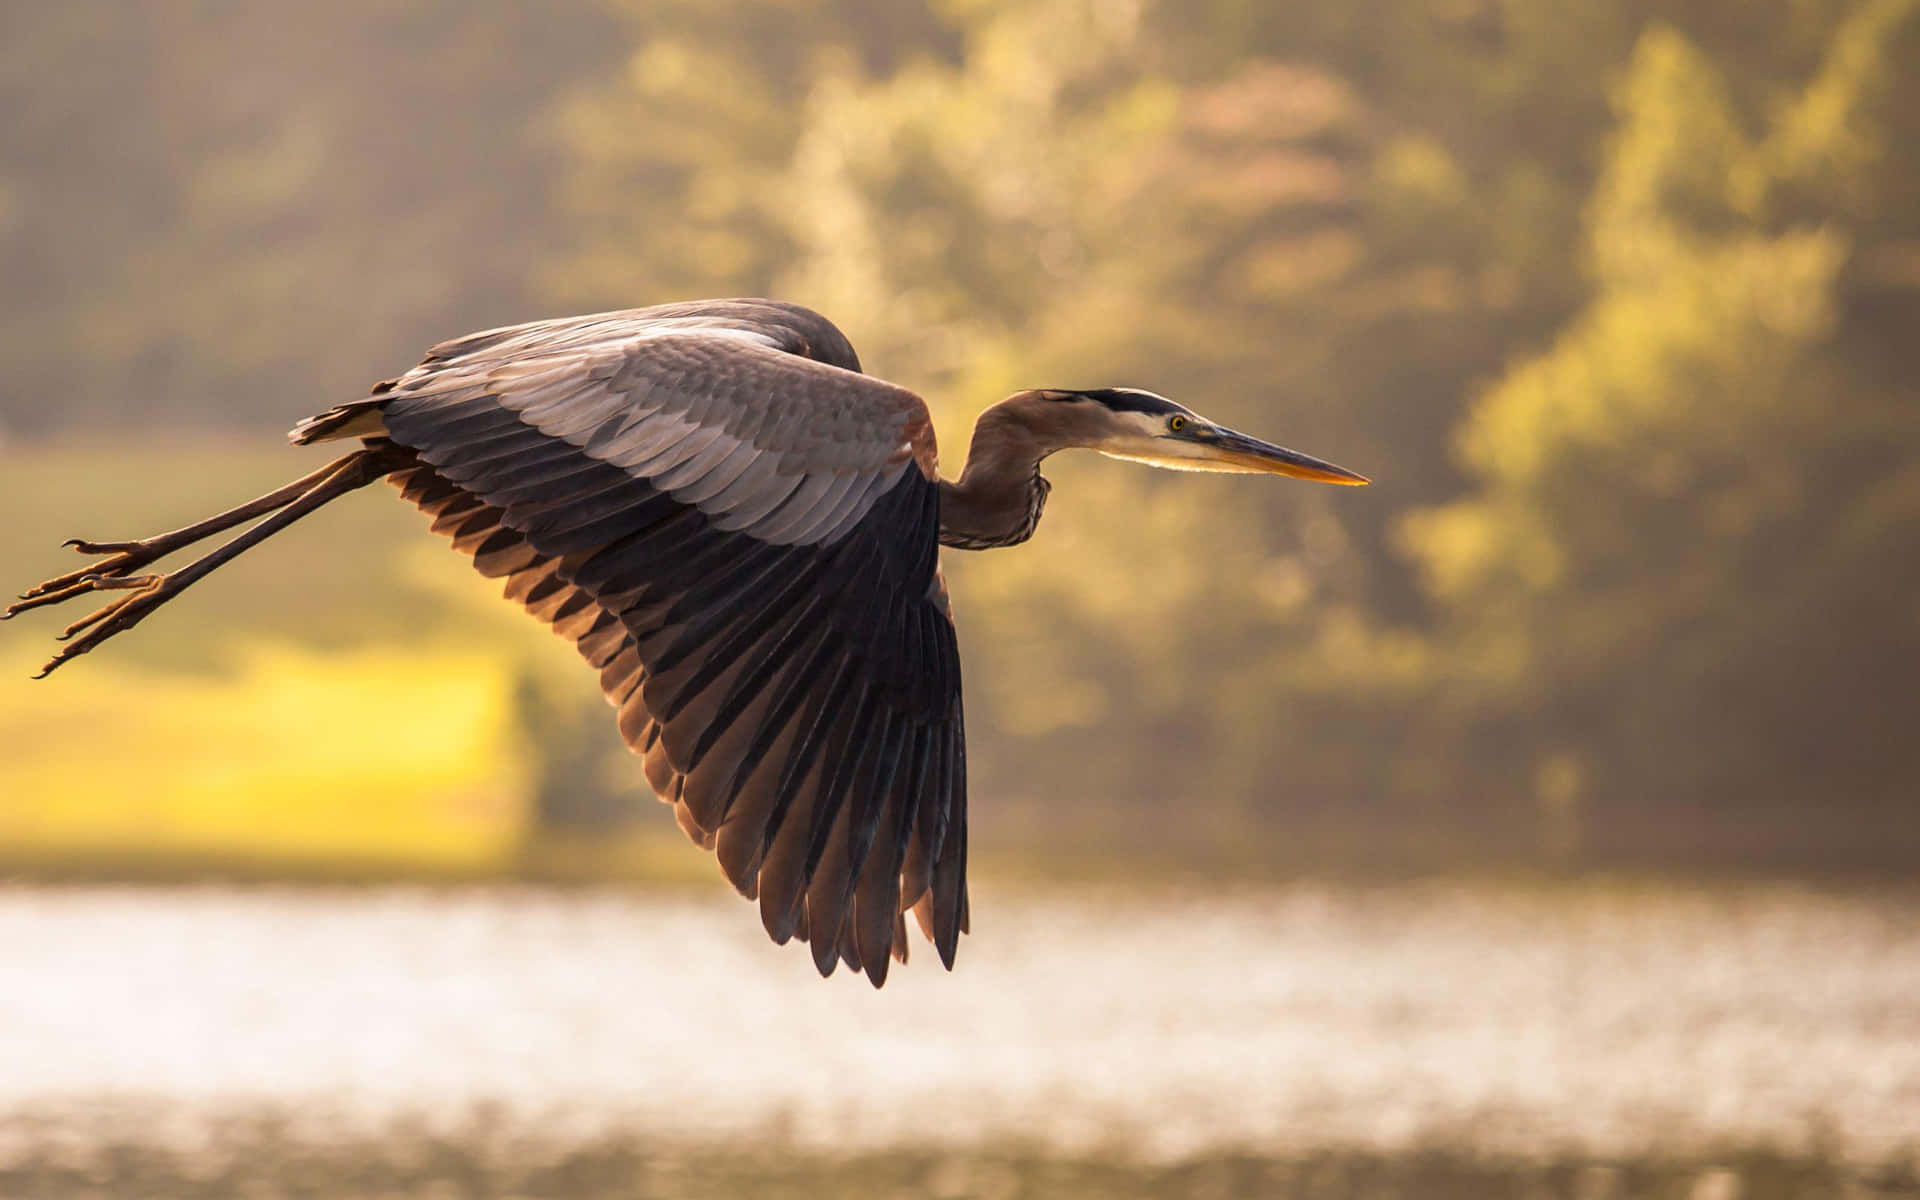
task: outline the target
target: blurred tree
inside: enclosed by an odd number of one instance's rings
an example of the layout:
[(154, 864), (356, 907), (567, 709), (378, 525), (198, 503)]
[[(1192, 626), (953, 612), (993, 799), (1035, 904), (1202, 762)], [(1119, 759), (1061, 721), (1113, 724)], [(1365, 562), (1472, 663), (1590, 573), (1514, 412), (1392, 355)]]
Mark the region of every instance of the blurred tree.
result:
[(787, 226), (794, 202), (783, 181), (816, 78), (832, 63), (861, 74), (885, 74), (919, 57), (950, 52), (952, 39), (945, 23), (921, 5), (877, 0), (607, 0), (606, 10), (618, 23), (627, 58), (612, 77), (582, 87), (556, 117), (557, 140), (572, 152), (565, 188), (572, 251), (550, 262), (544, 274), (550, 296), (591, 309), (714, 295), (772, 293), (791, 248)]
[[(1062, 481), (1041, 546), (950, 563), (964, 604), (981, 791), (1041, 820), (1181, 805), (1215, 838), (1258, 815), (1367, 841), (1533, 843), (1536, 825), (1565, 854), (1574, 830), (1626, 828), (1649, 775), (1691, 762), (1673, 788), (1716, 788), (1710, 763), (1736, 761), (1742, 725), (1687, 753), (1698, 688), (1652, 710), (1621, 689), (1637, 656), (1671, 650), (1764, 670), (1767, 622), (1715, 651), (1683, 617), (1787, 567), (1776, 528), (1694, 582), (1695, 608), (1595, 576), (1539, 575), (1559, 559), (1602, 562), (1641, 522), (1594, 441), (1537, 420), (1505, 434), (1500, 413), (1560, 402), (1639, 431), (1627, 459), (1711, 486), (1707, 449), (1737, 460), (1756, 439), (1796, 437), (1800, 478), (1817, 469), (1818, 381), (1875, 358), (1849, 340), (1848, 278), (1894, 279), (1900, 255), (1859, 245), (1833, 222), (1881, 221), (1913, 177), (1859, 140), (1860, 122), (1902, 123), (1889, 74), (1905, 10), (1810, 0), (1770, 25), (1726, 0), (1562, 5), (1384, 0), (1353, 6), (954, 3), (893, 26), (892, 53), (873, 53), (856, 10), (824, 3), (743, 6), (645, 33), (623, 79), (573, 113), (574, 204), (597, 219), (551, 281), (561, 295), (612, 295), (624, 279), (664, 283), (662, 294), (773, 290), (843, 320), (870, 367), (928, 395), (955, 468), (973, 412), (1019, 385), (1132, 381), (1377, 475), (1368, 494), (1157, 477), (1068, 459), (1048, 468)], [(1739, 499), (1659, 492), (1710, 530), (1801, 510), (1757, 459)], [(1666, 520), (1662, 537), (1618, 565), (1624, 579), (1687, 556), (1684, 522)], [(1553, 462), (1552, 483), (1510, 485), (1495, 443)], [(1670, 732), (1643, 745), (1639, 775), (1593, 769), (1646, 723)], [(1463, 460), (1446, 452), (1482, 381), (1552, 345), (1476, 405)], [(1615, 687), (1570, 688), (1560, 657), (1579, 657)], [(1409, 523), (1401, 515), (1472, 489), (1471, 498)], [(1716, 84), (1715, 54), (1739, 66), (1741, 89)], [(1726, 419), (1729, 393), (1772, 422)], [(1910, 235), (1896, 220), (1876, 240), (1897, 250)], [(1759, 123), (1779, 130), (1751, 146), (1740, 131)], [(1621, 628), (1610, 640), (1586, 633), (1582, 620)]]
[[(1459, 440), (1464, 462), (1481, 481), (1473, 497), (1409, 520), (1406, 535), (1448, 611), (1447, 647), (1464, 683), (1458, 704), (1507, 716), (1523, 745), (1574, 747), (1580, 772), (1609, 805), (1598, 848), (1781, 855), (1795, 849), (1855, 857), (1913, 851), (1909, 783), (1920, 763), (1905, 735), (1907, 681), (1920, 666), (1920, 631), (1910, 600), (1920, 578), (1920, 464), (1904, 451), (1920, 432), (1907, 363), (1920, 297), (1909, 256), (1920, 232), (1920, 209), (1881, 207), (1920, 181), (1911, 123), (1920, 92), (1897, 68), (1920, 48), (1920, 6), (1909, 0), (1867, 0), (1833, 20), (1824, 54), (1804, 83), (1751, 106), (1698, 44), (1670, 27), (1646, 33), (1616, 94), (1620, 123), (1587, 215), (1585, 246), (1597, 296), (1544, 355), (1516, 367), (1478, 403)], [(1743, 110), (1769, 114), (1751, 134)]]
[(76, 2), (52, 6), (7, 5), (0, 16), (0, 94), (8, 113), (0, 137), (0, 353), (9, 367), (0, 397), (0, 427), (31, 433), (74, 424), (278, 426), (413, 363), (424, 345), (461, 331), (526, 318), (532, 265), (554, 245), (549, 192), (557, 157), (537, 132), (554, 91), (608, 58), (608, 23), (595, 7), (428, 0), (397, 6), (365, 0), (318, 6)]
[(612, 733), (607, 706), (598, 698), (575, 689), (550, 686), (554, 672), (526, 664), (516, 674), (513, 698), (516, 721), (524, 743), (518, 750), (531, 763), (532, 816), (537, 832), (599, 837), (626, 826), (654, 803), (637, 763), (631, 760)]

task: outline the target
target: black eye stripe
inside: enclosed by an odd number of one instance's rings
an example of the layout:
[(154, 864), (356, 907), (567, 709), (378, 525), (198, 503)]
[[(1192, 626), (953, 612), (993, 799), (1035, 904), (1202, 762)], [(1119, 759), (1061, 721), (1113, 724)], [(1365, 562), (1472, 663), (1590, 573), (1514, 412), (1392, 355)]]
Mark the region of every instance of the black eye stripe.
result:
[(1095, 401), (1116, 412), (1134, 412), (1152, 415), (1170, 416), (1176, 414), (1186, 415), (1184, 409), (1168, 400), (1148, 393), (1124, 389), (1104, 388), (1081, 391), (1072, 395)]

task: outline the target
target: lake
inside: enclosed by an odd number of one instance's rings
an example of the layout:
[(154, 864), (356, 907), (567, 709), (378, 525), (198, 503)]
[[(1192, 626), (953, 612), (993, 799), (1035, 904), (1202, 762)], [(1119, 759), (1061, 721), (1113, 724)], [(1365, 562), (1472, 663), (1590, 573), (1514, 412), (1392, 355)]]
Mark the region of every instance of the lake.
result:
[(1005, 1155), (1048, 1161), (1122, 1160), (1151, 1171), (1209, 1159), (1403, 1161), (1410, 1155), (1513, 1164), (1680, 1162), (1705, 1171), (1718, 1157), (1762, 1155), (1911, 1180), (1920, 1148), (1920, 901), (1909, 891), (1754, 883), (1693, 889), (1659, 883), (1296, 885), (1206, 892), (1167, 888), (1037, 891), (977, 884), (974, 927), (950, 976), (924, 943), (879, 993), (860, 978), (818, 979), (804, 951), (765, 942), (753, 907), (723, 891), (644, 892), (519, 889), (17, 888), (0, 890), (0, 1165), (50, 1170), (108, 1144), (191, 1164), (240, 1134), (284, 1147), (377, 1146), (396, 1136), (479, 1142), (549, 1159), (616, 1138), (645, 1147), (640, 1159), (739, 1145), (802, 1156)]

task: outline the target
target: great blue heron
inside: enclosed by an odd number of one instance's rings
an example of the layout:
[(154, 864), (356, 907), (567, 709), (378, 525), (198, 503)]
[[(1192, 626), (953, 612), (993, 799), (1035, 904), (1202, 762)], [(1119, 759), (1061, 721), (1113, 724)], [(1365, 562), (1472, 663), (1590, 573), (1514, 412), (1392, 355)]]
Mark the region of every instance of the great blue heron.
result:
[[(756, 899), (773, 940), (806, 939), (823, 976), (841, 962), (883, 984), (890, 956), (906, 959), (909, 909), (949, 970), (968, 918), (964, 739), (959, 658), (937, 549), (1014, 546), (1032, 535), (1050, 490), (1039, 466), (1051, 452), (1076, 447), (1178, 470), (1273, 473), (1345, 485), (1367, 482), (1349, 470), (1229, 430), (1161, 396), (1132, 389), (1022, 391), (981, 414), (959, 479), (939, 479), (929, 409), (914, 393), (863, 374), (852, 346), (827, 319), (798, 306), (757, 299), (674, 304), (501, 328), (442, 343), (407, 373), (293, 428), (294, 444), (357, 438), (361, 448), (270, 494), (171, 533), (134, 541), (66, 543), (101, 560), (33, 587), (4, 616), (101, 590), (124, 593), (68, 627), (41, 676), (132, 626), (215, 568), (337, 497), (386, 477), (513, 599), (572, 641), (593, 668), (651, 787), (745, 896)], [(167, 574), (135, 573), (166, 554), (263, 515), (266, 519), (214, 551)]]

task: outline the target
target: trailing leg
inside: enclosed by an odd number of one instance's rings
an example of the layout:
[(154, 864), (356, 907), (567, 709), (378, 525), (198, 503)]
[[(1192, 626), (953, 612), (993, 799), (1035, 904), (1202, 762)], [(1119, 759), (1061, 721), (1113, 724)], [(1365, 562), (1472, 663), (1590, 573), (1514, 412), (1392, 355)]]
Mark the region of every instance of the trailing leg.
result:
[(102, 579), (120, 576), (203, 539), (289, 504), (340, 468), (348, 460), (343, 458), (259, 498), (177, 530), (138, 540), (118, 542), (93, 542), (75, 538), (62, 543), (82, 554), (112, 556), (48, 580), (20, 594), (19, 601), (7, 608), (0, 620), (31, 609), (60, 602), (104, 584), (80, 582), (91, 575)]
[[(379, 445), (354, 452), (303, 478), (248, 503), (170, 533), (130, 542), (96, 543), (74, 540), (67, 542), (81, 552), (111, 555), (103, 562), (56, 577), (28, 590), (0, 619), (96, 590), (128, 593), (69, 625), (59, 636), (61, 641), (81, 635), (52, 657), (35, 678), (43, 678), (66, 661), (87, 652), (134, 625), (197, 580), (311, 512), (408, 464), (408, 453), (390, 445)], [(230, 542), (172, 572), (163, 574), (132, 574), (133, 570), (193, 543), (269, 512), (273, 514)]]

